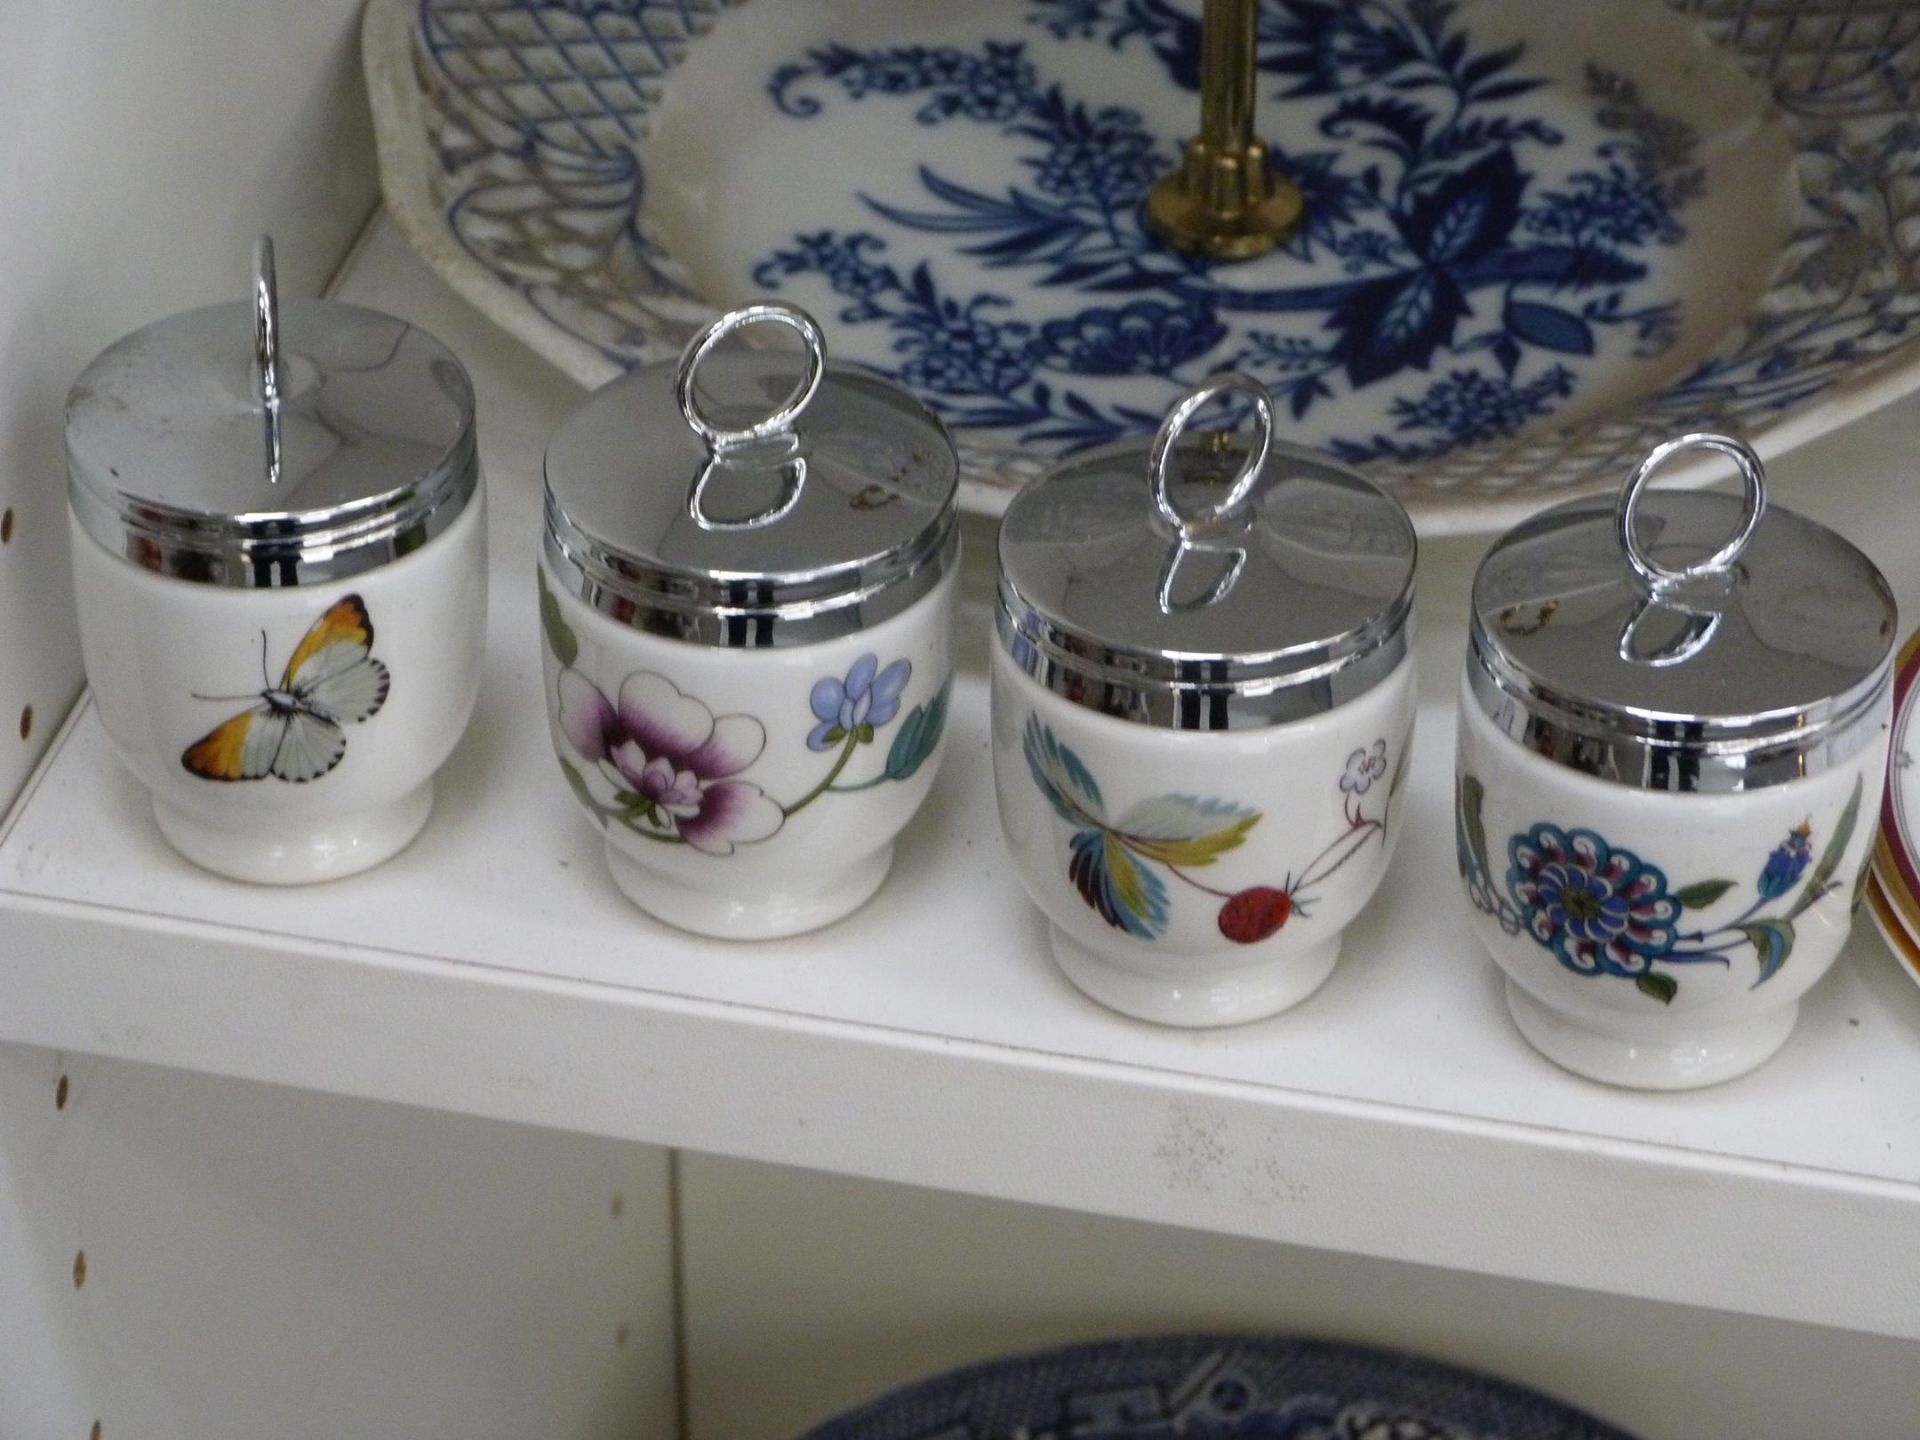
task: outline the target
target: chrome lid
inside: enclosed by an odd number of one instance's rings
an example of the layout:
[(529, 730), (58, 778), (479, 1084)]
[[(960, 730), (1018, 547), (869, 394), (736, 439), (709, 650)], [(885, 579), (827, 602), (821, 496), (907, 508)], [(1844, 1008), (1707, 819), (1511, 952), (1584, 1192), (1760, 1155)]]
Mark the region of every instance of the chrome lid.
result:
[[(545, 554), (564, 588), (596, 609), (636, 628), (697, 643), (729, 647), (795, 646), (860, 631), (899, 612), (931, 590), (957, 556), (957, 456), (942, 424), (906, 392), (875, 375), (828, 362), (822, 333), (809, 315), (784, 305), (758, 303), (726, 314), (692, 339), (678, 363), (643, 367), (595, 392), (558, 430), (546, 454)], [(716, 348), (733, 333), (765, 323), (787, 328), (800, 336), (805, 357)]]
[(145, 568), (186, 580), (235, 588), (308, 585), (358, 574), (409, 554), (453, 523), (478, 485), (473, 392), (464, 368), (439, 340), (404, 321), (357, 306), (318, 300), (277, 300), (271, 242), (263, 238), (256, 247), (254, 299), (207, 307), (162, 319), (116, 342), (87, 366), (68, 395), (66, 425), (70, 504), (83, 530), (103, 547)]
[[(1391, 673), (1407, 653), (1416, 549), (1414, 530), (1402, 506), (1358, 473), (1315, 452), (1275, 441), (1272, 398), (1256, 381), (1234, 374), (1196, 390), (1175, 406), (1152, 441), (1123, 442), (1070, 457), (1011, 502), (1000, 528), (998, 634), (1020, 669), (1055, 693), (1101, 712), (1151, 725), (1190, 730), (1254, 729), (1319, 714), (1363, 694)], [(1253, 430), (1185, 433), (1198, 411), (1215, 400), (1236, 396), (1252, 404)]]
[[(1744, 443), (1726, 436), (1690, 433), (1653, 450), (1614, 500), (1581, 500), (1550, 509), (1509, 533), (1487, 554), (1474, 583), (1468, 676), (1472, 695), (1497, 725), (1527, 748), (1580, 772), (1643, 790), (1736, 792), (1789, 781), (1841, 762), (1873, 739), (1891, 678), (1897, 610), (1887, 582), (1869, 559), (1841, 536), (1810, 520), (1767, 504), (1761, 462)], [(1649, 491), (1651, 476), (1672, 456), (1698, 448), (1733, 459), (1744, 480), (1744, 496)]]

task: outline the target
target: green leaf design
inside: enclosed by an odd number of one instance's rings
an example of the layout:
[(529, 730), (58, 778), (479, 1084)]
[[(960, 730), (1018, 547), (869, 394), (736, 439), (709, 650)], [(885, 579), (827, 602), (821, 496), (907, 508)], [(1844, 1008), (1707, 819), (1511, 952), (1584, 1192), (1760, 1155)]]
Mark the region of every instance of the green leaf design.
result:
[(1719, 900), (1733, 887), (1734, 881), (1717, 879), (1698, 882), (1691, 884), (1671, 893), (1671, 897), (1682, 907), (1688, 909), (1702, 909)]
[(1476, 873), (1491, 883), (1492, 873), (1489, 861), (1483, 814), (1484, 785), (1472, 774), (1462, 774), (1457, 789), (1457, 825), (1464, 858), (1470, 858)]
[(1126, 844), (1143, 856), (1172, 866), (1193, 867), (1208, 865), (1243, 842), (1248, 832), (1261, 818), (1259, 812), (1230, 802), (1181, 794), (1168, 794), (1145, 800), (1131, 807), (1114, 827)]
[(584, 778), (578, 769), (563, 757), (558, 762), (570, 787), (582, 805), (594, 814), (604, 829), (607, 816), (591, 794)]
[(909, 712), (890, 746), (884, 770), (887, 779), (903, 781), (915, 774), (935, 751), (943, 734), (950, 701), (951, 685), (950, 679), (932, 701)]
[(1835, 826), (1833, 834), (1812, 870), (1800, 895), (1785, 917), (1789, 921), (1796, 919), (1819, 900), (1836, 873), (1856, 827), (1863, 797), (1863, 779), (1857, 775), (1848, 802)]
[(1673, 978), (1664, 974), (1649, 972), (1636, 977), (1636, 985), (1640, 992), (1665, 1004), (1670, 1004), (1677, 993), (1678, 984)]
[(559, 603), (548, 587), (543, 573), (536, 571), (539, 596), (539, 611), (547, 645), (562, 667), (571, 667), (577, 658), (579, 646), (577, 638), (562, 614)]
[(1164, 882), (1150, 869), (1140, 865), (1118, 838), (1105, 829), (1081, 830), (1069, 839), (1069, 878), (1090, 907), (1112, 926), (1144, 940), (1155, 940), (1165, 931), (1169, 910)]
[(875, 737), (875, 728), (870, 724), (863, 723), (854, 731), (859, 744), (871, 744)]
[(1023, 736), (1023, 751), (1032, 778), (1057, 813), (1070, 823), (1105, 826), (1103, 798), (1096, 780), (1071, 748), (1060, 742), (1051, 729), (1035, 715), (1030, 715)]
[(1782, 968), (1791, 954), (1796, 938), (1794, 926), (1790, 920), (1767, 920), (1763, 919), (1747, 923), (1737, 927), (1753, 947), (1760, 962), (1761, 971), (1754, 984), (1755, 988), (1767, 981)]

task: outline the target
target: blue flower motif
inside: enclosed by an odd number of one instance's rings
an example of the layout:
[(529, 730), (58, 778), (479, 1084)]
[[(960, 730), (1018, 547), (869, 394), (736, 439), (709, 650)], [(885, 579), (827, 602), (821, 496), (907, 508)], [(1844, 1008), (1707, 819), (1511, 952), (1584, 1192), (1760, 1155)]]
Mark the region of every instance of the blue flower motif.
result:
[(1568, 968), (1582, 974), (1602, 973), (1631, 978), (1643, 976), (1675, 947), (1680, 904), (1668, 894), (1665, 874), (1627, 850), (1614, 848), (1592, 830), (1565, 831), (1542, 822), (1510, 842), (1508, 884), (1529, 932)]
[(1758, 893), (1767, 901), (1781, 897), (1797, 883), (1811, 861), (1812, 855), (1810, 822), (1803, 822), (1768, 856), (1757, 884)]
[(1420, 59), (1420, 49), (1412, 28), (1392, 17), (1330, 0), (1282, 0), (1281, 13), (1284, 18), (1274, 29), (1282, 48), (1262, 60), (1261, 69), (1296, 79), (1283, 94), (1289, 97), (1337, 93), (1387, 75), (1408, 62)]
[(1119, 309), (1103, 306), (1086, 309), (1071, 317), (1049, 321), (1042, 326), (1035, 347), (1037, 357), (1070, 372), (1091, 375), (1164, 374), (1213, 350), (1229, 333), (1210, 307), (1198, 306), (1175, 307), (1152, 299), (1138, 299)]
[(1402, 430), (1426, 429), (1444, 432), (1454, 443), (1476, 443), (1513, 434), (1527, 422), (1551, 411), (1551, 399), (1571, 394), (1574, 375), (1564, 366), (1555, 364), (1534, 381), (1518, 386), (1500, 377), (1467, 370), (1453, 370), (1447, 379), (1435, 382), (1421, 398), (1399, 398), (1388, 407)]
[(810, 694), (810, 706), (818, 722), (808, 736), (808, 748), (821, 752), (855, 734), (863, 741), (872, 739), (871, 732), (892, 720), (899, 711), (900, 699), (911, 674), (911, 662), (902, 658), (880, 670), (876, 656), (870, 653), (859, 657), (844, 678), (824, 677), (816, 682)]

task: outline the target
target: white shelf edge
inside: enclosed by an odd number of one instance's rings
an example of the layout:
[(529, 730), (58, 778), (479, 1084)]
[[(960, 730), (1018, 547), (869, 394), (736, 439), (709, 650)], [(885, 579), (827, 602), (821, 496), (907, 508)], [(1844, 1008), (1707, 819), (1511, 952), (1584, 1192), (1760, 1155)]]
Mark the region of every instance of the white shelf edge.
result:
[[(0, 952), (0, 1038), (303, 1088), (1069, 1209), (1920, 1340), (1920, 1276), (1890, 1264), (1885, 1237), (1913, 1232), (1912, 1188), (1825, 1172), (1694, 1157), (1683, 1151), (1188, 1077), (1184, 1085), (1135, 1067), (791, 1017), (739, 1005), (666, 997), (306, 943), (268, 953), (209, 927), (9, 897), (8, 943)], [(63, 951), (57, 984), (32, 956)]]

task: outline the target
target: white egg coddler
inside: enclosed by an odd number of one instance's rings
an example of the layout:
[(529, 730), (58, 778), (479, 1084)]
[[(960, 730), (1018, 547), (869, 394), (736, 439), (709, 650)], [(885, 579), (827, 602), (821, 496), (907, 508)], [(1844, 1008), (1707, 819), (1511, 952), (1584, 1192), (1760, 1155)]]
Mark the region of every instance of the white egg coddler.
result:
[(354, 874), (388, 858), (415, 838), (431, 811), (434, 775), (464, 732), (478, 692), (485, 623), (485, 502), (475, 444), (473, 391), (463, 367), (441, 343), (408, 322), (342, 302), (277, 299), (270, 242), (257, 246), (253, 298), (171, 316), (122, 339), (91, 362), (70, 391), (66, 427), (74, 577), (86, 673), (102, 724), (118, 756), (148, 790), (161, 832), (188, 859), (231, 878), (296, 884)]
[[(1152, 441), (1124, 442), (1070, 458), (1013, 500), (1000, 528), (998, 634), (992, 665), (992, 745), (1003, 834), (1029, 893), (1049, 921), (1053, 956), (1078, 987), (1115, 1010), (1162, 1023), (1208, 1027), (1257, 1019), (1300, 1002), (1329, 977), (1339, 954), (1341, 932), (1377, 890), (1394, 848), (1416, 706), (1410, 635), (1416, 537), (1403, 508), (1361, 475), (1314, 452), (1274, 441), (1272, 399), (1255, 381), (1233, 375), (1186, 396)], [(1254, 432), (1187, 432), (1202, 407), (1233, 396), (1253, 406)]]
[[(939, 420), (902, 390), (864, 371), (828, 364), (820, 328), (800, 310), (765, 303), (730, 312), (695, 337), (678, 363), (644, 367), (600, 390), (563, 424), (547, 451), (545, 538), (540, 567), (547, 707), (559, 766), (579, 807), (602, 832), (612, 879), (639, 908), (688, 931), (740, 940), (788, 935), (827, 925), (866, 902), (889, 872), (895, 837), (928, 794), (942, 749), (949, 698), (958, 547), (956, 454)], [(770, 324), (798, 334), (805, 356), (718, 347), (737, 331)]]
[[(1495, 544), (1475, 578), (1470, 646), (1460, 696), (1456, 826), (1460, 866), (1478, 931), (1507, 977), (1506, 999), (1522, 1034), (1552, 1061), (1613, 1084), (1664, 1090), (1705, 1085), (1747, 1072), (1775, 1053), (1791, 1033), (1801, 996), (1830, 968), (1847, 936), (1865, 875), (1886, 770), (1896, 612), (1887, 581), (1855, 546), (1809, 519), (1767, 505), (1761, 463), (1738, 439), (1694, 433), (1660, 446), (1640, 465), (1617, 498), (1568, 502), (1520, 526)], [(1732, 459), (1744, 476), (1744, 496), (1649, 491), (1654, 472), (1673, 455), (1704, 448)]]

